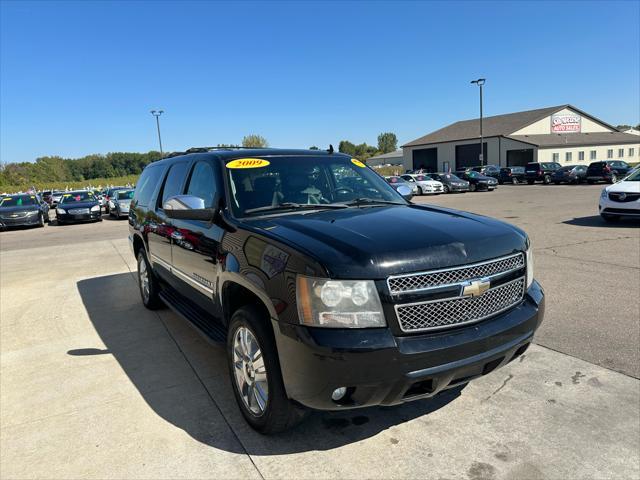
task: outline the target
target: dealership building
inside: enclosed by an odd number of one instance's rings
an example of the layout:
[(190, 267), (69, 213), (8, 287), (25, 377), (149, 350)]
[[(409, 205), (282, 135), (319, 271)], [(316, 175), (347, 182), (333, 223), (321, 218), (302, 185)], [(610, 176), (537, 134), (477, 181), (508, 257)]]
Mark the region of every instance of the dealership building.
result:
[[(563, 105), (533, 110), (506, 114), (483, 118), (483, 163), (502, 166), (523, 166), (530, 162), (558, 162), (563, 165), (584, 164), (601, 160), (622, 160), (628, 162), (640, 162), (640, 137), (629, 133), (620, 132), (616, 128), (597, 118), (570, 105)], [(456, 122), (403, 145), (403, 169), (410, 170), (422, 168), (428, 171), (445, 171), (480, 165), (480, 119), (473, 119)]]

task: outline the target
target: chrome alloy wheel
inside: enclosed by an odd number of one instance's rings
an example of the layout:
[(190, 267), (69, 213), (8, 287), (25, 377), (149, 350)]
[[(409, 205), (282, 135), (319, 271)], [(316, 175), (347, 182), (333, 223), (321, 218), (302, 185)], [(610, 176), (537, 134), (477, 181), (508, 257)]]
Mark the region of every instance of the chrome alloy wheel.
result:
[(144, 302), (148, 302), (150, 293), (149, 286), (149, 279), (146, 262), (143, 255), (140, 255), (138, 261), (138, 269), (139, 283)]
[(268, 398), (268, 385), (266, 368), (260, 347), (256, 339), (250, 330), (245, 327), (239, 327), (235, 333), (233, 344), (233, 363), (236, 385), (246, 407), (256, 416), (260, 416), (264, 413), (267, 406)]

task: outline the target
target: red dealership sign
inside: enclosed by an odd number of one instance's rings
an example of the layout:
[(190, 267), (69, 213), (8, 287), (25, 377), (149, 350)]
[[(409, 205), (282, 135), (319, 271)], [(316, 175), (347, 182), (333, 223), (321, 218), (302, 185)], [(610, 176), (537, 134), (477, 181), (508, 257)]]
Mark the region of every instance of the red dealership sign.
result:
[(574, 114), (557, 114), (551, 116), (551, 133), (576, 132), (581, 132), (581, 116)]

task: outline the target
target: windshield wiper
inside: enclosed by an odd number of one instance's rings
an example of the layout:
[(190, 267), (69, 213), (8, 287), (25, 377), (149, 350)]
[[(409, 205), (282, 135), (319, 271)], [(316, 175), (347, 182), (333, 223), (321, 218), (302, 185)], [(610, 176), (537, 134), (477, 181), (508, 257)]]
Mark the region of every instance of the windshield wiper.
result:
[(266, 206), (249, 209), (243, 213), (248, 214), (263, 212), (285, 210), (312, 209), (339, 209), (348, 207), (344, 204), (302, 204), (291, 202), (284, 202), (277, 205), (271, 206)]
[(402, 203), (391, 201), (374, 199), (370, 198), (362, 197), (364, 198), (357, 198), (351, 201), (345, 203), (343, 204), (349, 206), (370, 205), (374, 204), (393, 205), (403, 205)]

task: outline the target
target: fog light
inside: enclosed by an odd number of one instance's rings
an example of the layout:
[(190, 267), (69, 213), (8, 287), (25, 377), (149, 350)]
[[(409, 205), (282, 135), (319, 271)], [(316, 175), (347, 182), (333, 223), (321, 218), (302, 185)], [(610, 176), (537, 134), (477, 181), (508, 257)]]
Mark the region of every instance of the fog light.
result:
[(332, 400), (337, 401), (341, 400), (346, 394), (347, 390), (347, 387), (342, 387), (338, 388), (333, 391), (331, 396)]

